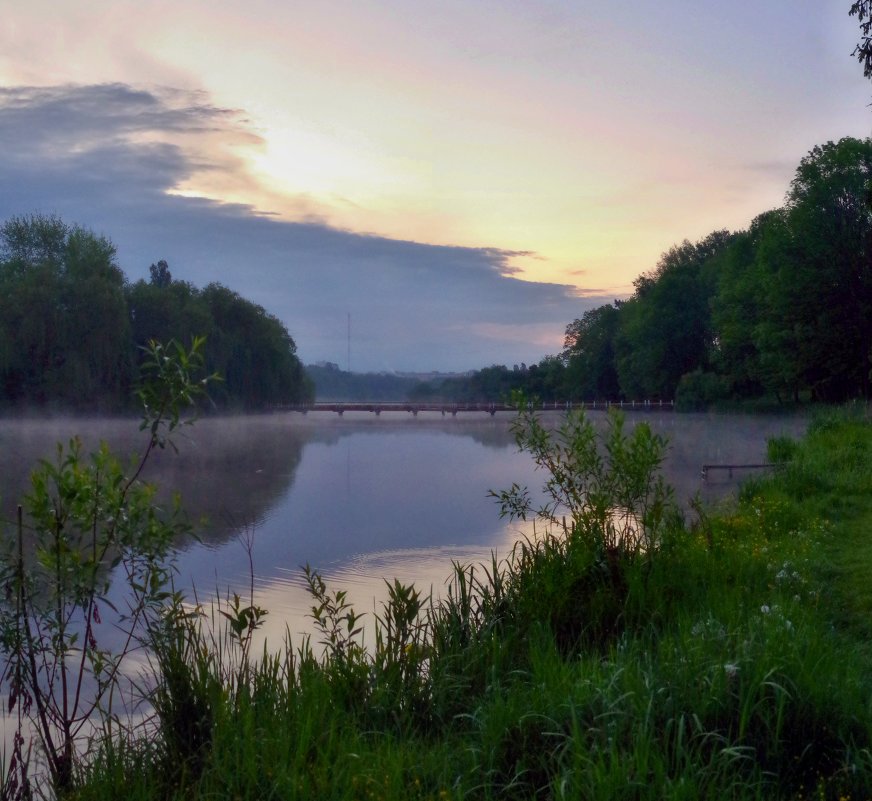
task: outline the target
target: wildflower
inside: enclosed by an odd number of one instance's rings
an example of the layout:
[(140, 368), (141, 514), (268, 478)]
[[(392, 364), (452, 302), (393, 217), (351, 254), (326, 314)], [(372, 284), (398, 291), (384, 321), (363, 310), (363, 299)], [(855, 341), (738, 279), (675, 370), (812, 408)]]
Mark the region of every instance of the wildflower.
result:
[(771, 610), (769, 606), (764, 604), (760, 608), (761, 613), (765, 615), (769, 614)]
[(724, 626), (718, 621), (710, 616), (706, 621), (699, 621), (694, 624), (691, 630), (692, 637), (707, 637), (713, 639), (721, 639), (725, 637), (727, 632)]

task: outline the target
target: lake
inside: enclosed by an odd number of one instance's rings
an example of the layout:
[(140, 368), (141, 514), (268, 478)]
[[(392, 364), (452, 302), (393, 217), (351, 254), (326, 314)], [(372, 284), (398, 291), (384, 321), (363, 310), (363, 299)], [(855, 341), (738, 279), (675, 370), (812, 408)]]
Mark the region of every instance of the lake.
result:
[[(422, 590), (440, 592), (455, 560), (468, 563), (489, 562), (492, 551), (505, 556), (522, 531), (521, 524), (501, 520), (489, 490), (507, 489), (514, 482), (535, 489), (544, 481), (528, 455), (518, 452), (509, 430), (512, 414), (461, 413), (454, 417), (434, 413), (408, 414), (330, 413), (291, 414), (202, 419), (176, 439), (179, 451), (158, 451), (147, 476), (164, 488), (178, 490), (199, 536), (177, 543), (177, 587), (204, 600), (233, 591), (247, 598), (251, 570), (245, 542), (249, 542), (257, 603), (270, 611), (262, 635), (278, 645), (287, 626), (296, 638), (312, 629), (306, 614), (310, 606), (300, 567), (307, 564), (320, 571), (331, 588), (344, 588), (358, 612), (371, 613), (384, 594), (384, 577), (412, 581)], [(734, 490), (743, 474), (712, 473), (706, 483), (699, 477), (703, 463), (753, 463), (765, 461), (765, 438), (775, 435), (801, 436), (806, 426), (805, 419), (636, 412), (627, 414), (628, 427), (644, 420), (671, 442), (663, 473), (682, 504), (697, 492), (710, 504)], [(51, 455), (54, 443), (78, 433), (89, 448), (105, 438), (118, 453), (131, 454), (144, 444), (135, 420), (0, 420), (0, 474), (4, 515), (10, 520), (15, 501), (27, 488), (27, 474), (37, 459)], [(593, 412), (590, 417), (602, 426), (605, 413)], [(547, 413), (557, 423), (559, 413)]]

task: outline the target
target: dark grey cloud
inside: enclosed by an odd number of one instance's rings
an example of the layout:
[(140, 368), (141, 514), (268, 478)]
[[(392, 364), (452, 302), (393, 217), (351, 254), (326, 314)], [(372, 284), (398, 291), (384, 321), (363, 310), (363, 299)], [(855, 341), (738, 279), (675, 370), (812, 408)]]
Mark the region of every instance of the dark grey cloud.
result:
[[(339, 230), (319, 221), (286, 222), (242, 206), (167, 194), (197, 170), (229, 168), (227, 163), (212, 162), (196, 146), (199, 137), (257, 140), (239, 111), (215, 108), (204, 95), (165, 89), (148, 91), (116, 85), (0, 88), (0, 219), (33, 212), (55, 213), (110, 237), (118, 247), (119, 262), (132, 280), (145, 276), (150, 263), (166, 258), (175, 277), (203, 286), (217, 280), (260, 304), (285, 322), (305, 360), (345, 361), (347, 314), (352, 314), (352, 369), (467, 369), (494, 363), (533, 362), (558, 346), (564, 325), (604, 299), (581, 296), (567, 286), (524, 282), (512, 276), (511, 252), (493, 248), (436, 246)], [(556, 347), (542, 344), (551, 333)]]

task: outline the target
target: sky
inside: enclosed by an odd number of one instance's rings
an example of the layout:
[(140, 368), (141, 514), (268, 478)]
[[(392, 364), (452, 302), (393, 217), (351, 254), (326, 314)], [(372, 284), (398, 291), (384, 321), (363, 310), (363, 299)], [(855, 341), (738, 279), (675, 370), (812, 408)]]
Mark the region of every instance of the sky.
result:
[(492, 364), (532, 363), (561, 349), (565, 326), (589, 309), (631, 294), (633, 278), (652, 269), (671, 246), (721, 229), (742, 230), (761, 212), (781, 205), (798, 161), (817, 143), (872, 134), (872, 86), (851, 54), (859, 32), (848, 0), (644, 0), (638, 2), (529, 0), (362, 0), (329, 2), (198, 0), (0, 0), (0, 221), (30, 213), (55, 214), (111, 238), (128, 279), (147, 278), (149, 265), (165, 258), (174, 277), (201, 286), (218, 281), (260, 305), (287, 325), (304, 362), (332, 361), (356, 371), (469, 370)]

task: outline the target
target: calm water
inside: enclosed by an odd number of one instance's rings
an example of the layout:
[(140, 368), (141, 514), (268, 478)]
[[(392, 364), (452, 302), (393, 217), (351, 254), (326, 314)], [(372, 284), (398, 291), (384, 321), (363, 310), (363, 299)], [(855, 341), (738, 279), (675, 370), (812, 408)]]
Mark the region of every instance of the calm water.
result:
[[(299, 568), (306, 563), (321, 571), (330, 586), (345, 588), (358, 611), (370, 613), (384, 594), (384, 578), (398, 578), (439, 593), (453, 561), (489, 563), (491, 551), (505, 555), (519, 535), (519, 525), (500, 520), (497, 506), (487, 491), (507, 488), (514, 482), (537, 489), (543, 481), (527, 455), (518, 453), (508, 429), (511, 415), (423, 415), (315, 414), (201, 420), (178, 440), (179, 452), (159, 452), (148, 475), (161, 486), (179, 490), (192, 521), (207, 520), (197, 525), (199, 539), (178, 543), (178, 585), (204, 599), (231, 591), (247, 596), (250, 571), (244, 539), (250, 539), (257, 603), (270, 610), (264, 634), (273, 642), (280, 641), (287, 623), (292, 633), (309, 632), (308, 601)], [(698, 491), (711, 502), (735, 489), (740, 475), (729, 481), (724, 473), (715, 474), (704, 484), (699, 477), (702, 463), (739, 463), (764, 461), (766, 436), (803, 433), (805, 422), (797, 418), (648, 414), (627, 417), (629, 426), (643, 419), (671, 441), (664, 472), (682, 503)], [(27, 472), (37, 458), (51, 455), (53, 443), (77, 433), (92, 447), (103, 437), (120, 453), (132, 453), (142, 444), (134, 423), (126, 421), (0, 421), (0, 477), (5, 514), (9, 518), (13, 500), (26, 490)], [(593, 419), (602, 424), (604, 415), (593, 412)]]

